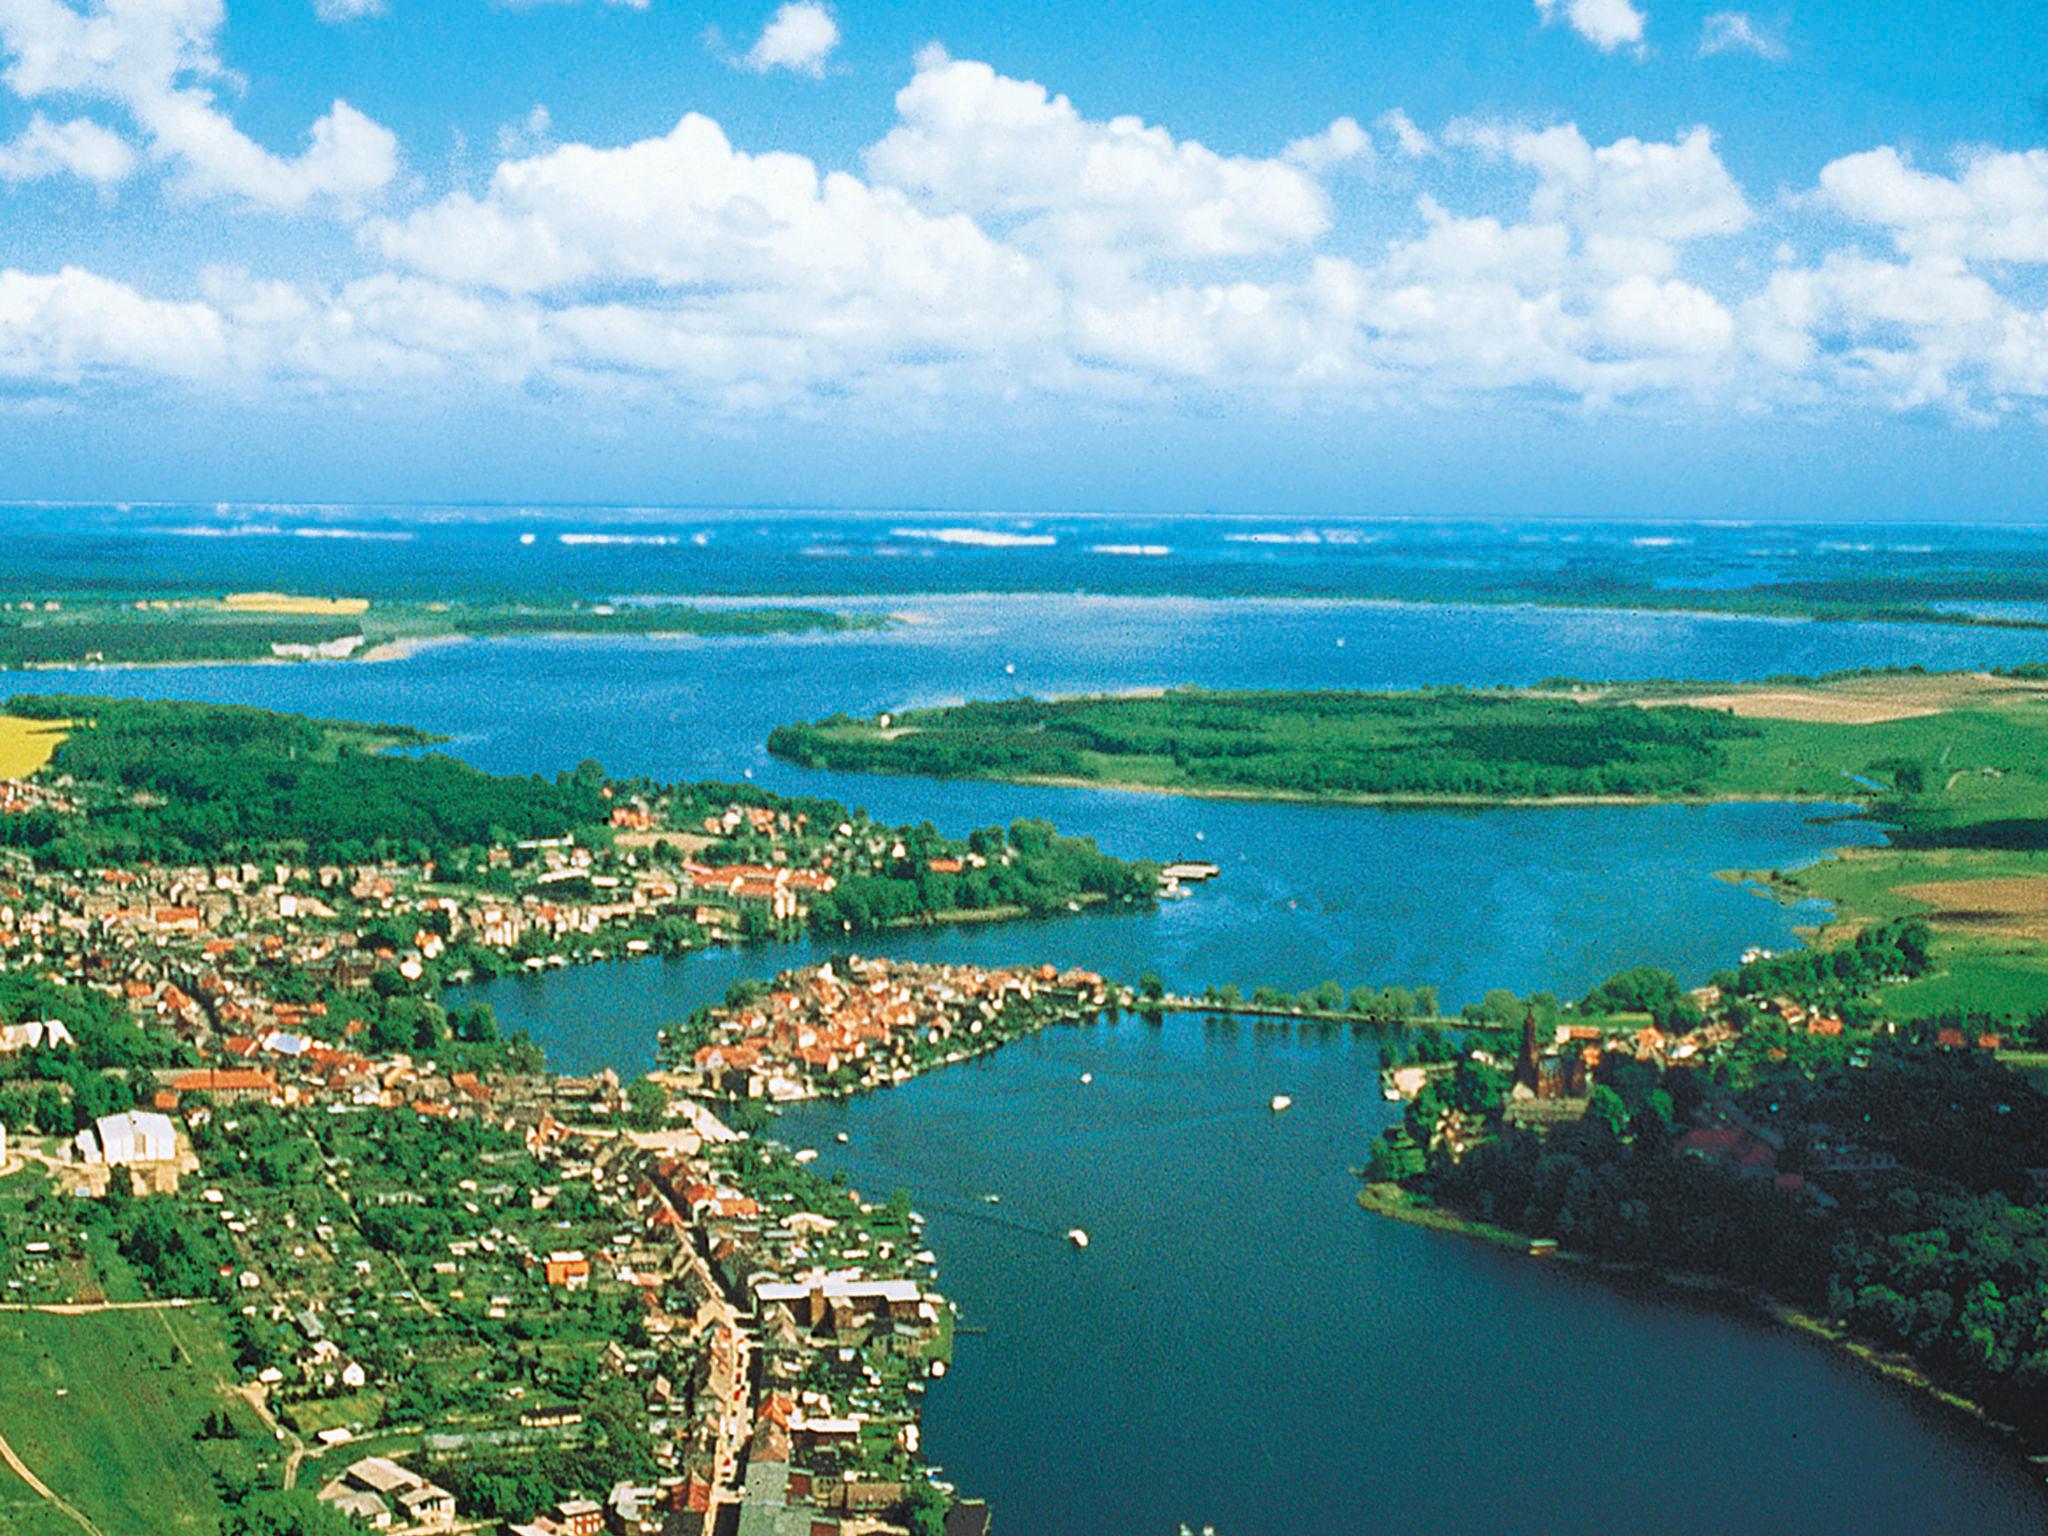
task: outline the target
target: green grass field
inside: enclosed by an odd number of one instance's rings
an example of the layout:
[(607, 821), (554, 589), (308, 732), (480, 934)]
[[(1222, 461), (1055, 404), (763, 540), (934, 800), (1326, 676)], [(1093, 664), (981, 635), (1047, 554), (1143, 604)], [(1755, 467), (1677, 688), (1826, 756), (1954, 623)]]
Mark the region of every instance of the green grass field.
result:
[(0, 1530), (12, 1536), (80, 1536), (80, 1527), (67, 1516), (44, 1501), (9, 1471), (0, 1467)]
[[(215, 1536), (223, 1510), (214, 1479), (215, 1466), (246, 1478), (260, 1459), (275, 1459), (274, 1442), (244, 1403), (224, 1389), (236, 1380), (219, 1310), (204, 1306), (186, 1309), (61, 1315), (21, 1312), (0, 1314), (0, 1430), (34, 1474), (111, 1536)], [(45, 1504), (15, 1474), (0, 1468), (0, 1530), (33, 1536), (79, 1529)], [(194, 1434), (208, 1414), (225, 1408), (242, 1435), (238, 1440), (200, 1441)]]
[(1932, 975), (1907, 984), (1881, 990), (1876, 996), (1887, 1014), (1903, 1022), (1959, 1010), (1989, 1013), (1996, 1016), (2024, 1017), (2048, 1006), (2048, 948), (2037, 942), (2017, 939), (2000, 941), (1970, 939), (1936, 945), (1936, 959), (1940, 968)]

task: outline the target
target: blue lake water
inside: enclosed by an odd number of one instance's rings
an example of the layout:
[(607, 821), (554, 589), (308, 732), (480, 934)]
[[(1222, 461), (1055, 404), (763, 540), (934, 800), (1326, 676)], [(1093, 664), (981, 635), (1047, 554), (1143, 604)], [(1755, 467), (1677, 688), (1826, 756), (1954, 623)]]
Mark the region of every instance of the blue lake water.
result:
[(560, 508), (165, 505), (0, 508), (1, 593), (223, 591), (271, 588), (422, 597), (534, 594), (584, 598), (665, 594), (988, 591), (1429, 597), (1602, 594), (1683, 589), (1733, 590), (1779, 582), (1935, 581), (1940, 592), (1965, 593), (1988, 577), (2009, 597), (2041, 597), (2048, 561), (2037, 529), (2022, 525), (1845, 525), (1739, 522), (1677, 524), (1561, 519), (1250, 518), (1206, 515), (768, 511)]
[[(794, 1145), (815, 1145), (866, 1194), (912, 1189), (965, 1324), (954, 1372), (929, 1398), (926, 1450), (965, 1486), (993, 1499), (1003, 1530), (1037, 1536), (1170, 1535), (1182, 1519), (1239, 1536), (1357, 1536), (1373, 1532), (1899, 1533), (2039, 1531), (2044, 1508), (2021, 1470), (1904, 1396), (1806, 1342), (1711, 1309), (1617, 1289), (1596, 1278), (1359, 1212), (1346, 1163), (1386, 1119), (1371, 1040), (1136, 1020), (1044, 1035), (959, 1069), (847, 1104), (805, 1106), (780, 1126)], [(1078, 1254), (1058, 1234), (1076, 1224), (1093, 1240)], [(1296, 1107), (1276, 1117), (1265, 1099), (1284, 1090)]]
[(773, 726), (842, 710), (853, 714), (972, 699), (1169, 687), (1375, 687), (1526, 684), (1553, 677), (1741, 679), (1882, 665), (1987, 666), (2048, 658), (2048, 634), (1934, 625), (1867, 625), (1622, 611), (1283, 600), (1035, 595), (836, 598), (829, 607), (901, 614), (911, 621), (876, 632), (753, 639), (515, 640), (435, 646), (401, 663), (58, 670), (7, 677), (9, 690), (83, 690), (155, 697), (187, 696), (421, 725), (449, 734), (455, 753), (496, 772), (551, 772), (589, 755), (617, 771), (670, 777), (736, 777), (749, 772), (780, 788), (859, 799), (891, 814), (955, 822), (986, 804), (957, 787), (811, 774), (771, 762), (762, 746)]
[[(2024, 1471), (1926, 1407), (1806, 1341), (1362, 1214), (1349, 1173), (1384, 1120), (1373, 1036), (1131, 1022), (1051, 1034), (860, 1101), (793, 1112), (781, 1129), (873, 1194), (912, 1189), (968, 1325), (955, 1373), (931, 1395), (927, 1448), (967, 1489), (994, 1500), (1005, 1536), (1117, 1536), (1212, 1520), (1225, 1536), (1342, 1536), (1367, 1531), (2038, 1531), (2044, 1511)], [(456, 753), (494, 771), (550, 772), (594, 756), (619, 773), (753, 779), (955, 829), (1043, 814), (1126, 855), (1213, 857), (1224, 874), (1194, 899), (1143, 912), (890, 936), (869, 946), (903, 956), (1086, 964), (1126, 978), (1150, 968), (1175, 983), (1436, 982), (1453, 1001), (1492, 985), (1578, 991), (1623, 964), (1651, 961), (1699, 977), (1754, 943), (1785, 944), (1802, 916), (1713, 877), (1717, 869), (1791, 864), (1879, 834), (1805, 806), (1427, 811), (1289, 806), (813, 774), (767, 760), (760, 743), (781, 721), (974, 697), (1204, 683), (1279, 687), (1524, 682), (1555, 675), (1739, 678), (1877, 664), (1986, 665), (2038, 656), (2039, 638), (2010, 632), (1523, 609), (1034, 597), (886, 599), (921, 620), (881, 634), (761, 641), (509, 642), (437, 648), (397, 664), (35, 674), (15, 686), (242, 702), (440, 730)], [(484, 989), (507, 1023), (531, 1030), (562, 1068), (645, 1065), (655, 1029), (748, 976), (816, 957), (801, 944), (511, 978)], [(1096, 1240), (1077, 1255), (1058, 1236), (1078, 1223)], [(1263, 1108), (1275, 1091), (1297, 1100), (1286, 1116)]]

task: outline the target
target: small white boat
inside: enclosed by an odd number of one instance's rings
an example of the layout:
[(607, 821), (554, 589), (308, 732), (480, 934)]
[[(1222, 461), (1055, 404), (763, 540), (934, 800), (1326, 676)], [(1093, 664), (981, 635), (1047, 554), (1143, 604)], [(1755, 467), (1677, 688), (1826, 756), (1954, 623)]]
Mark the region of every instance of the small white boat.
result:
[(836, 1141), (840, 1144), (847, 1144), (850, 1139), (848, 1133), (842, 1131), (836, 1135)]
[(819, 1155), (816, 1149), (806, 1148), (796, 1152), (793, 1159), (800, 1164), (808, 1164), (815, 1161)]
[(985, 1203), (995, 1205), (1001, 1203), (1001, 1196), (996, 1193), (990, 1193), (984, 1196)]
[(1092, 1084), (1093, 1080), (1092, 1072), (1084, 1072), (1081, 1076), (1079, 1080), (1082, 1085), (1088, 1085)]
[(1291, 1107), (1293, 1101), (1289, 1095), (1277, 1094), (1270, 1099), (1270, 1110), (1276, 1114), (1284, 1111)]
[(1083, 1229), (1076, 1227), (1068, 1230), (1066, 1234), (1067, 1240), (1077, 1249), (1087, 1249), (1090, 1240), (1088, 1233)]

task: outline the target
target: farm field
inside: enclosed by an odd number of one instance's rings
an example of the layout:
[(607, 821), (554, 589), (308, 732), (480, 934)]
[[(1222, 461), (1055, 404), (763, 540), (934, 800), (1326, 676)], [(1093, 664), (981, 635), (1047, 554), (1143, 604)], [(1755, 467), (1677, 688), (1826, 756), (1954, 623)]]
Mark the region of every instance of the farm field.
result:
[(66, 735), (68, 722), (34, 719), (10, 715), (0, 715), (0, 778), (26, 778), (44, 767)]
[(367, 612), (370, 606), (368, 599), (353, 597), (325, 597), (303, 596), (274, 592), (229, 593), (221, 602), (228, 611), (309, 616), (355, 616)]

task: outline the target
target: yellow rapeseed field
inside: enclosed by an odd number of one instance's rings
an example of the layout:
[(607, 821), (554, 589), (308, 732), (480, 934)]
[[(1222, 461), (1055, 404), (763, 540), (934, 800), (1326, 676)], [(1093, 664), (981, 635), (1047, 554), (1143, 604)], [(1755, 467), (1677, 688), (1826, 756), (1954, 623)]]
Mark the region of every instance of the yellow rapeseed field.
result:
[(355, 616), (366, 612), (370, 605), (367, 599), (351, 597), (330, 598), (308, 597), (271, 592), (248, 592), (228, 594), (223, 601), (225, 607), (235, 612), (319, 616)]
[(44, 766), (68, 733), (69, 722), (0, 715), (0, 778), (25, 778)]

